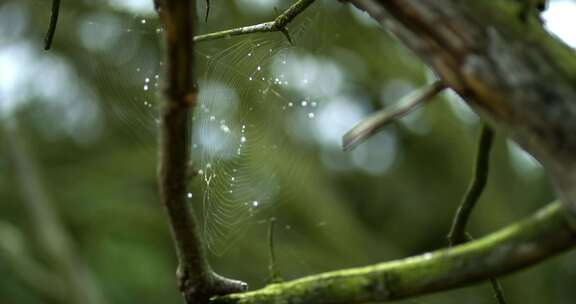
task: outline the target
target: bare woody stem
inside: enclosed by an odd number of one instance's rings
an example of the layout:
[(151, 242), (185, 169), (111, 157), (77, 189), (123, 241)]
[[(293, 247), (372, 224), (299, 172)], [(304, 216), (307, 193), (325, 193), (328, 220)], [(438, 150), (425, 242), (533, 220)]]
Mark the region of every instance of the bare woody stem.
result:
[(242, 282), (226, 279), (214, 273), (210, 268), (200, 235), (196, 219), (186, 200), (189, 171), (192, 108), (196, 105), (197, 95), (194, 72), (193, 40), (195, 13), (195, 1), (167, 0), (155, 0), (155, 4), (165, 31), (165, 45), (166, 61), (164, 97), (165, 101), (160, 116), (160, 148), (158, 176), (161, 200), (168, 215), (179, 263), (178, 276), (181, 292), (188, 303), (206, 303), (211, 296), (246, 290), (246, 284)]
[(48, 30), (47, 31), (45, 36), (45, 40), (44, 49), (48, 51), (51, 47), (54, 35), (56, 30), (59, 13), (60, 4), (60, 0), (52, 0), (52, 6), (51, 13)]
[(408, 114), (420, 106), (434, 98), (438, 94), (447, 87), (440, 81), (436, 81), (426, 86), (419, 90), (413, 92), (395, 104), (389, 107), (379, 111), (371, 115), (357, 124), (343, 136), (342, 143), (344, 151), (351, 150), (375, 134), (390, 123)]
[(481, 131), (474, 169), (474, 176), (462, 202), (461, 203), (458, 208), (451, 227), (448, 237), (449, 245), (452, 246), (458, 245), (467, 241), (468, 239), (466, 233), (467, 224), (474, 208), (485, 187), (488, 178), (489, 168), (490, 151), (492, 146), (494, 134), (493, 130), (488, 126), (484, 124)]
[(507, 274), (519, 269), (530, 266), (576, 246), (576, 234), (569, 224), (566, 209), (561, 203), (552, 203), (529, 218), (518, 222), (483, 238), (454, 247), (407, 258), (360, 268), (347, 269), (318, 274), (292, 281), (270, 285), (262, 289), (215, 298), (211, 303), (244, 303), (257, 304), (290, 303), (294, 304), (307, 303), (364, 303), (393, 301), (456, 288), (484, 281), (488, 278)]
[(273, 20), (273, 21), (226, 30), (197, 36), (194, 37), (194, 41), (197, 42), (213, 40), (254, 33), (275, 32), (282, 32), (291, 43), (292, 41), (287, 29), (287, 25), (297, 16), (315, 1), (313, 0), (297, 0), (297, 1)]
[[(455, 215), (448, 237), (449, 246), (454, 246), (464, 243), (470, 239), (467, 234), (467, 224), (471, 214), (486, 185), (488, 177), (490, 156), (491, 148), (493, 143), (494, 131), (488, 125), (483, 124), (479, 138), (478, 147), (474, 169), (474, 174), (470, 186), (466, 192), (463, 200), (459, 206)], [(490, 282), (495, 298), (499, 304), (505, 304), (506, 302), (500, 282), (495, 278), (491, 278)]]

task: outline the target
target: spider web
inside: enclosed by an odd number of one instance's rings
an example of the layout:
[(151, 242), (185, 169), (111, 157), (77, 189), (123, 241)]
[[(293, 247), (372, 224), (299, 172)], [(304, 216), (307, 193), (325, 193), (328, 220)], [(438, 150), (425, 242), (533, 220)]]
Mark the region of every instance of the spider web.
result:
[[(191, 155), (198, 173), (195, 183), (200, 187), (199, 193), (192, 191), (188, 195), (192, 204), (198, 204), (202, 211), (201, 217), (203, 236), (212, 254), (221, 255), (244, 233), (249, 223), (255, 223), (263, 211), (289, 200), (292, 189), (288, 189), (287, 180), (296, 178), (306, 169), (297, 164), (299, 157), (289, 146), (296, 140), (293, 123), (306, 124), (305, 120), (313, 120), (317, 109), (323, 101), (322, 95), (308, 96), (302, 88), (308, 85), (307, 75), (289, 75), (282, 72), (311, 51), (299, 48), (299, 42), (313, 40), (320, 48), (325, 37), (318, 37), (318, 31), (310, 31), (324, 21), (319, 14), (307, 12), (290, 25), (290, 33), (296, 45), (291, 45), (281, 33), (258, 34), (235, 38), (224, 42), (229, 46), (215, 48), (208, 43), (196, 46), (199, 90), (198, 106), (194, 113)], [(97, 11), (73, 11), (63, 3), (55, 44), (71, 22), (79, 22), (80, 43), (87, 49), (88, 62), (75, 63), (76, 72), (90, 83), (94, 83), (101, 102), (100, 112), (108, 124), (116, 124), (147, 153), (156, 153), (158, 102), (162, 66), (160, 45), (162, 31), (155, 17), (131, 14), (128, 18), (120, 18), (115, 14)], [(33, 5), (49, 14), (49, 1), (31, 0)], [(82, 35), (93, 36), (86, 40)], [(204, 16), (203, 8), (198, 14)]]
[[(214, 254), (223, 253), (244, 231), (246, 221), (255, 217), (258, 213), (279, 203), (289, 197), (290, 190), (286, 188), (286, 181), (299, 173), (295, 163), (299, 161), (297, 153), (285, 156), (287, 148), (294, 139), (286, 119), (291, 115), (303, 115), (308, 119), (313, 119), (318, 102), (299, 95), (289, 83), (294, 80), (282, 73), (283, 67), (294, 63), (299, 48), (290, 45), (280, 34), (274, 39), (248, 37), (213, 55), (209, 55), (200, 51), (200, 55), (206, 60), (207, 70), (199, 79), (200, 90), (199, 105), (194, 117), (194, 130), (192, 156), (199, 163), (199, 174), (204, 186), (202, 195), (203, 225), (207, 244)], [(295, 39), (301, 38), (314, 19), (309, 19), (292, 30)]]

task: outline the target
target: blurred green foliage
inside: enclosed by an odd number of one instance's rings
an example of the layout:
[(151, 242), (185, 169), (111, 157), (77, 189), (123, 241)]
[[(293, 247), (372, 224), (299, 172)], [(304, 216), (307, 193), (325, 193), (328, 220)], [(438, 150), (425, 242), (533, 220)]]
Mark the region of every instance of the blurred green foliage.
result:
[[(167, 223), (158, 199), (155, 177), (155, 116), (161, 80), (160, 34), (158, 22), (150, 8), (137, 12), (127, 10), (111, 1), (67, 1), (62, 4), (61, 17), (51, 52), (42, 52), (42, 40), (49, 16), (50, 0), (1, 0), (0, 11), (0, 64), (13, 67), (0, 85), (0, 119), (19, 121), (21, 138), (26, 141), (39, 168), (42, 183), (84, 263), (89, 267), (107, 303), (181, 303), (174, 278), (176, 263)], [(273, 155), (260, 158), (259, 147), (251, 147), (250, 168), (274, 168), (280, 190), (269, 200), (270, 207), (253, 215), (233, 230), (241, 231), (223, 254), (210, 256), (215, 269), (222, 274), (247, 281), (253, 289), (269, 282), (267, 234), (270, 217), (276, 218), (275, 240), (278, 268), (284, 280), (315, 273), (399, 258), (446, 246), (451, 218), (470, 178), (479, 120), (458, 105), (457, 97), (445, 95), (403, 121), (389, 127), (387, 137), (377, 137), (366, 143), (370, 157), (340, 152), (337, 147), (322, 144), (325, 134), (313, 128), (331, 128), (345, 115), (326, 119), (327, 124), (314, 123), (338, 96), (318, 94), (315, 118), (307, 117), (308, 112), (268, 112), (262, 107), (244, 117), (268, 139), (293, 133)], [(361, 13), (336, 1), (319, 1), (288, 27), (297, 32), (291, 47), (278, 32), (209, 42), (198, 46), (199, 75), (214, 73), (226, 81), (226, 72), (252, 76), (254, 66), (267, 62), (244, 61), (241, 45), (247, 41), (264, 41), (295, 55), (291, 64), (302, 58), (323, 68), (331, 64), (344, 77), (338, 94), (364, 116), (414, 88), (432, 81), (431, 73), (413, 55)], [(472, 217), (470, 232), (478, 237), (525, 216), (554, 198), (543, 173), (498, 133), (487, 189)], [(55, 270), (45, 258), (35, 234), (32, 220), (23, 203), (26, 185), (19, 185), (5, 133), (0, 132), (0, 240), (4, 251), (0, 255), (0, 303), (46, 303), (40, 292), (23, 283), (22, 270), (5, 253), (21, 245), (29, 259), (49, 270)], [(509, 303), (573, 303), (571, 285), (575, 276), (576, 264), (569, 254), (502, 280)], [(213, 1), (208, 23), (199, 22), (199, 32), (203, 33), (270, 20), (275, 14), (273, 7), (246, 0), (237, 2)], [(494, 303), (488, 284), (411, 300), (404, 303)], [(239, 83), (226, 84), (242, 92), (239, 102), (249, 104), (267, 98), (259, 86)], [(206, 184), (201, 177), (192, 184), (192, 205), (201, 210)], [(278, 88), (283, 100), (298, 105), (310, 91)], [(20, 74), (19, 85), (9, 85)], [(279, 8), (285, 7), (289, 1), (278, 1)], [(200, 17), (205, 5), (200, 3)], [(320, 78), (331, 76), (318, 72)]]

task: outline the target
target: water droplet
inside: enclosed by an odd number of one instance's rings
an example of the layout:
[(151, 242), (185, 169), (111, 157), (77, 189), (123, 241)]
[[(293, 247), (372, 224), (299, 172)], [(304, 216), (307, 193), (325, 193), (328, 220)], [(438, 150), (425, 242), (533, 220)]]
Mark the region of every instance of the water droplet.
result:
[(212, 167), (211, 163), (207, 163), (206, 166), (206, 168), (211, 168)]
[(246, 55), (249, 56), (249, 57), (253, 55), (252, 54), (251, 52)]
[(193, 194), (190, 192), (188, 192), (187, 195), (188, 198), (192, 198)]
[(290, 101), (288, 104), (289, 107), (292, 107), (293, 105), (292, 101), (291, 103)]
[(314, 107), (318, 106), (317, 105), (317, 102), (313, 101), (312, 103), (311, 101), (311, 106)]
[(308, 105), (308, 102), (306, 101), (302, 101), (301, 104), (304, 108), (305, 107)]
[(148, 91), (149, 87), (147, 84), (143, 86), (143, 90), (146, 91)]
[(199, 171), (198, 169), (198, 174), (201, 175), (205, 174), (204, 173), (204, 172), (201, 168)]
[(315, 116), (316, 115), (312, 112), (308, 113), (308, 115), (309, 118), (314, 118)]
[(261, 66), (257, 66), (257, 71), (261, 71)]
[(235, 177), (231, 177), (231, 181), (235, 181)]
[(243, 143), (246, 142), (246, 137), (244, 136), (242, 136), (240, 140), (242, 144)]
[(229, 127), (227, 125), (223, 124), (221, 126), (221, 130), (226, 133), (229, 133), (230, 131)]
[(142, 24), (146, 24), (146, 20), (144, 19), (142, 19), (141, 22)]
[(249, 81), (252, 81), (254, 79), (251, 77), (249, 77)]
[(215, 116), (210, 116), (210, 121), (214, 121), (215, 120)]
[(253, 201), (252, 204), (254, 207), (258, 207), (259, 206), (259, 202), (257, 201)]

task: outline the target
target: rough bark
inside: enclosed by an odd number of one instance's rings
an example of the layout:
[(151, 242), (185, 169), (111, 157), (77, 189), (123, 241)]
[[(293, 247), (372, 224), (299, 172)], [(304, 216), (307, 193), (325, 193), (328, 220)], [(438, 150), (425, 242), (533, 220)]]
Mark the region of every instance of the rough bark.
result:
[(573, 50), (545, 31), (537, 17), (523, 19), (524, 2), (506, 0), (488, 1), (434, 0), (350, 0), (355, 6), (366, 11), (395, 35), (433, 69), (436, 74), (465, 100), (477, 113), (510, 136), (543, 165), (555, 185), (562, 200), (576, 215), (576, 57)]
[(206, 303), (211, 296), (243, 291), (247, 287), (245, 283), (225, 278), (213, 272), (208, 262), (204, 245), (201, 240), (196, 218), (186, 199), (189, 176), (192, 111), (197, 101), (197, 88), (195, 83), (193, 43), (195, 16), (195, 1), (165, 0), (155, 0), (155, 6), (164, 28), (166, 61), (164, 97), (165, 101), (160, 116), (160, 146), (158, 176), (161, 200), (169, 218), (172, 235), (179, 263), (177, 274), (181, 291), (187, 303)]

